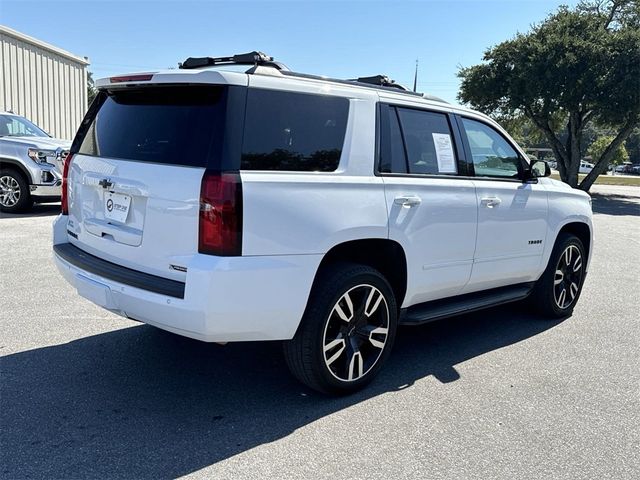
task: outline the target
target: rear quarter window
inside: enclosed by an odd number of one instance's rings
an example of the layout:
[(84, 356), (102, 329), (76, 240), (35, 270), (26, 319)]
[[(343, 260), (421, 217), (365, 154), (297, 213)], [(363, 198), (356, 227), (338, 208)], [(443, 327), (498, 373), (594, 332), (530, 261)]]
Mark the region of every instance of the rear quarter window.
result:
[(329, 96), (259, 89), (249, 89), (248, 93), (241, 161), (241, 170), (311, 171), (327, 172), (337, 170), (344, 142), (349, 106), (349, 99)]

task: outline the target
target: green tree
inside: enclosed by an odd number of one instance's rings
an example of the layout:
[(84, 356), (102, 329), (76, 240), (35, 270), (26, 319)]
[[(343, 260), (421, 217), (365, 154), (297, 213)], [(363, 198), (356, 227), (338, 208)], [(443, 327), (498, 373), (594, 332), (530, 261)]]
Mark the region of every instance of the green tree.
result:
[(546, 141), (543, 134), (539, 131), (527, 117), (521, 114), (516, 115), (497, 115), (493, 118), (504, 127), (518, 143), (525, 148), (532, 147), (539, 147), (545, 145)]
[[(613, 142), (614, 138), (613, 136), (601, 136), (589, 146), (587, 153), (593, 158), (600, 158), (608, 146)], [(618, 165), (628, 161), (629, 160), (629, 156), (624, 144), (620, 144), (610, 157), (609, 165)]]
[(640, 0), (600, 0), (580, 3), (574, 10), (563, 6), (541, 23), (532, 27), (531, 31), (499, 44), (486, 51), (481, 64), (461, 69), (458, 74), (462, 81), (458, 99), (494, 116), (525, 115), (545, 136), (555, 155), (562, 180), (574, 187), (578, 186), (578, 172), (583, 151), (583, 130), (592, 121), (615, 132), (612, 141), (595, 160), (595, 166), (578, 187), (588, 191), (598, 175), (605, 171), (614, 154), (640, 122)]
[(97, 89), (96, 89), (94, 81), (92, 77), (92, 72), (88, 71), (87, 72), (87, 95), (88, 105), (90, 105), (93, 101), (97, 94)]

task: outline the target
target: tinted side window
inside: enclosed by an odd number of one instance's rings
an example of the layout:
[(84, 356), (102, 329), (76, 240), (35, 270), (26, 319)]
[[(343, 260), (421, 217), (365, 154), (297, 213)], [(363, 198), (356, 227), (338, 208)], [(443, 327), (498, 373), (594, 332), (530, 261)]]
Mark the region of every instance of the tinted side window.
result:
[(450, 127), (446, 114), (403, 108), (397, 108), (404, 138), (408, 164), (409, 173), (424, 174), (457, 174), (457, 162)]
[(407, 166), (404, 146), (396, 109), (388, 105), (382, 104), (380, 112), (380, 172), (385, 173), (407, 173)]
[(518, 154), (502, 135), (489, 126), (480, 122), (465, 118), (462, 119), (466, 133), (473, 161), (476, 176), (504, 177), (511, 178), (519, 178), (520, 160)]
[(249, 89), (247, 103), (241, 165), (241, 169), (250, 170), (325, 171), (334, 171), (338, 166), (343, 146), (348, 116), (349, 102), (346, 98), (258, 89)]

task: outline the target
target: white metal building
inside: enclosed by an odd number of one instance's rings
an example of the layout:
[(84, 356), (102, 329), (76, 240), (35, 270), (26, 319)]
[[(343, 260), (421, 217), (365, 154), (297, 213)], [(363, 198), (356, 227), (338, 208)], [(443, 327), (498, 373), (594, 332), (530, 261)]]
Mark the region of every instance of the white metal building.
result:
[(0, 111), (11, 111), (27, 118), (55, 137), (72, 140), (87, 108), (87, 71), (88, 59), (80, 57), (4, 26), (0, 25), (0, 58), (2, 67), (0, 71)]

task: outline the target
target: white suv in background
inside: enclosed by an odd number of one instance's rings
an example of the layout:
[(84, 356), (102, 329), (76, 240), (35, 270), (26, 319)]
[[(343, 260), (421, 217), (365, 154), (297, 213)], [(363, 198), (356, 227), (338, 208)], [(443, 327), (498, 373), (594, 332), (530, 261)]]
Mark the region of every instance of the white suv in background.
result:
[[(255, 52), (232, 57), (188, 59), (180, 69), (108, 78), (98, 81), (99, 94), (83, 121), (65, 165), (61, 214), (54, 223), (54, 256), (61, 274), (86, 298), (110, 311), (178, 334), (209, 342), (283, 340), (286, 360), (294, 375), (313, 389), (329, 393), (344, 393), (360, 388), (374, 377), (390, 353), (398, 324), (417, 324), (526, 298), (544, 315), (555, 318), (570, 315), (579, 297), (593, 247), (590, 197), (548, 177), (549, 169), (543, 161), (531, 165), (523, 152), (500, 126), (482, 114), (404, 89), (382, 76), (339, 81), (292, 72), (265, 55)], [(228, 64), (252, 65), (246, 73), (222, 71), (216, 67)]]

